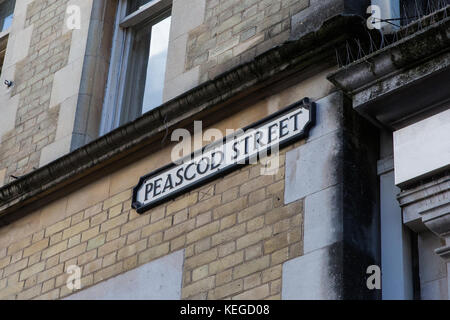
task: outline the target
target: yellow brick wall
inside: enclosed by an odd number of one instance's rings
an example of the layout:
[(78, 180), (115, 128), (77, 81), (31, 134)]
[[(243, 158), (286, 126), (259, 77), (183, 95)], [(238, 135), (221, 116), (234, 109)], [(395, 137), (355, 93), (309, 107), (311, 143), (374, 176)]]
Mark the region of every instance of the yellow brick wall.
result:
[(140, 215), (131, 209), (132, 188), (121, 192), (81, 211), (77, 212), (26, 237), (17, 240), (0, 250), (0, 299), (53, 299), (62, 298), (72, 293), (66, 286), (68, 265), (79, 265), (82, 269), (82, 287), (85, 288), (181, 249), (185, 249), (182, 299), (209, 299), (240, 298), (247, 299), (280, 298), (281, 286), (282, 263), (302, 254), (303, 205), (301, 201), (284, 206), (284, 161), (286, 151), (295, 146), (281, 150), (280, 157), (281, 168), (276, 175), (260, 175), (265, 162), (247, 166), (198, 189)]
[(59, 115), (59, 106), (50, 109), (50, 102), (55, 73), (67, 65), (72, 38), (72, 33), (62, 34), (68, 0), (52, 1), (36, 0), (27, 5), (25, 27), (33, 26), (32, 38), (27, 57), (17, 64), (11, 96), (20, 95), (14, 129), (7, 132), (0, 138), (0, 170), (4, 169), (4, 179), (0, 179), (0, 185), (12, 182), (14, 176), (19, 177), (31, 172), (35, 168), (39, 167), (42, 149), (55, 141), (56, 133), (56, 126)]

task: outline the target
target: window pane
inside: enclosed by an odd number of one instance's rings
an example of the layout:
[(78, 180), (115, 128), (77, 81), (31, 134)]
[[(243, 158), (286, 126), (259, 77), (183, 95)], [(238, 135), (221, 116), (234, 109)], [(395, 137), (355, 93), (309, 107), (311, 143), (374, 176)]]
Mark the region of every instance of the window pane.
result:
[(7, 30), (11, 25), (12, 23), (14, 8), (15, 4), (15, 0), (8, 0), (0, 2), (0, 32)]
[(142, 109), (142, 114), (153, 109), (161, 104), (163, 100), (163, 92), (165, 77), (169, 37), (171, 22), (171, 17), (169, 17), (152, 26), (150, 48), (147, 69), (144, 95)]
[(127, 11), (127, 14), (130, 14), (136, 11), (142, 6), (154, 0), (129, 0)]

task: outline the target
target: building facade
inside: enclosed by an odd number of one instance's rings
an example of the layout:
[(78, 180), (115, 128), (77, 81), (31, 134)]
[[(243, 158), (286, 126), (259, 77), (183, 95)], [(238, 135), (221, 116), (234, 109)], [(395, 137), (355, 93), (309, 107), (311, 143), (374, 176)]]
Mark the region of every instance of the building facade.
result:
[[(406, 1), (324, 0), (0, 0), (0, 299), (448, 299), (450, 295), (450, 96), (449, 81), (450, 22), (448, 1), (422, 0), (414, 8)], [(234, 156), (225, 161), (228, 142)], [(214, 154), (224, 155), (219, 164)]]

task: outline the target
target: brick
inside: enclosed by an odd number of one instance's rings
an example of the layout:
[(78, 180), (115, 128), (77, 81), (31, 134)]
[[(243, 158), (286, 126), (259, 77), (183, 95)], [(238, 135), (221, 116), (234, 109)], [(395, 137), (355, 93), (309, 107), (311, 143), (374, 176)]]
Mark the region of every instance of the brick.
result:
[(71, 226), (74, 226), (78, 224), (83, 220), (84, 212), (81, 212), (76, 214), (71, 217)]
[(101, 257), (110, 253), (114, 251), (116, 251), (123, 247), (126, 241), (126, 238), (124, 237), (117, 239), (107, 243), (102, 246), (98, 248), (98, 256)]
[(60, 264), (50, 269), (44, 271), (38, 274), (38, 283), (40, 283), (48, 280), (55, 277), (60, 274), (63, 273), (64, 268), (64, 264)]
[(142, 233), (141, 236), (143, 237), (147, 237), (151, 235), (155, 234), (172, 226), (172, 217), (168, 217), (163, 220), (159, 220), (158, 222), (150, 224), (142, 229)]
[[(245, 221), (249, 220), (263, 214), (269, 210), (272, 209), (273, 204), (273, 200), (272, 199), (268, 199), (266, 200), (258, 203), (238, 213), (238, 222), (241, 223)], [(266, 224), (271, 224), (267, 222), (266, 222)]]
[(210, 295), (208, 295), (209, 300), (210, 299), (214, 299), (215, 300), (224, 298), (235, 294), (243, 290), (244, 285), (242, 279), (227, 284), (223, 286), (218, 287), (211, 291)]
[(211, 238), (209, 237), (200, 241), (195, 244), (195, 251), (197, 254), (209, 250), (211, 247)]
[(109, 266), (115, 263), (116, 261), (116, 257), (117, 253), (115, 252), (112, 253), (104, 257), (102, 263), (102, 267), (104, 268)]
[(106, 210), (96, 215), (91, 217), (90, 220), (90, 226), (93, 227), (101, 224), (107, 220), (108, 219)]
[(115, 217), (121, 214), (123, 209), (123, 205), (122, 203), (113, 207), (108, 210), (108, 216), (110, 219)]
[(247, 197), (242, 197), (240, 198), (235, 200), (231, 202), (225, 204), (213, 210), (213, 216), (215, 220), (222, 218), (229, 215), (240, 211), (247, 207)]
[(106, 235), (104, 234), (102, 234), (88, 241), (86, 251), (90, 251), (101, 246), (105, 243), (106, 239)]
[(106, 210), (119, 204), (120, 203), (130, 199), (131, 197), (131, 190), (127, 190), (114, 196), (104, 201), (103, 206), (103, 210)]
[(224, 271), (216, 275), (216, 286), (220, 286), (226, 283), (228, 283), (232, 281), (232, 269), (230, 269), (225, 271)]
[(260, 286), (247, 291), (234, 297), (233, 299), (238, 300), (260, 300), (266, 298), (270, 293), (269, 286), (270, 285), (267, 284)]
[(123, 262), (118, 263), (110, 266), (94, 273), (94, 283), (97, 283), (101, 281), (112, 277), (123, 272)]
[(274, 176), (270, 175), (263, 175), (244, 183), (240, 186), (240, 195), (242, 196), (248, 194), (257, 190), (263, 186), (266, 186), (272, 184), (274, 179)]
[(96, 226), (82, 233), (81, 240), (83, 242), (87, 241), (93, 238), (99, 234), (99, 226)]
[(103, 260), (103, 258), (100, 258), (90, 262), (83, 267), (83, 275), (87, 275), (92, 273), (96, 271), (101, 269)]
[(213, 288), (215, 280), (214, 275), (209, 277), (201, 280), (184, 287), (182, 290), (182, 298), (184, 299), (193, 296), (202, 292), (205, 292)]
[(31, 236), (16, 242), (8, 247), (7, 254), (10, 255), (11, 255), (23, 249), (29, 245), (31, 244), (32, 238)]
[(270, 237), (272, 234), (272, 227), (268, 226), (262, 229), (246, 235), (238, 239), (237, 239), (236, 243), (237, 247), (238, 250), (242, 249), (257, 243), (265, 239)]
[(107, 232), (106, 237), (106, 242), (113, 241), (111, 240), (116, 240), (120, 235), (120, 227), (115, 228)]
[(138, 261), (139, 259), (139, 264), (143, 264), (165, 255), (169, 253), (169, 243), (167, 242), (155, 247), (153, 247), (142, 252), (139, 256)]
[(10, 264), (11, 258), (12, 257), (8, 256), (2, 259), (0, 259), (0, 269), (2, 269), (8, 265)]
[(198, 200), (198, 193), (194, 193), (177, 200), (176, 200), (168, 205), (166, 209), (166, 215), (170, 215), (183, 209), (193, 206)]
[(219, 233), (215, 234), (212, 238), (212, 245), (214, 246), (236, 239), (245, 234), (245, 224), (241, 224), (229, 229), (222, 231)]
[(45, 262), (40, 262), (42, 263), (34, 264), (33, 266), (29, 267), (28, 268), (21, 271), (19, 280), (21, 281), (25, 280), (34, 275), (44, 270), (45, 266)]
[(119, 250), (117, 254), (117, 259), (120, 260), (131, 256), (146, 249), (147, 245), (147, 239), (144, 239), (136, 243), (125, 247)]
[(233, 278), (236, 279), (243, 277), (244, 277), (255, 272), (260, 271), (268, 267), (270, 263), (270, 256), (265, 256), (255, 260), (251, 261), (235, 267), (233, 271)]
[(253, 232), (253, 231), (261, 229), (264, 225), (265, 216), (259, 216), (247, 222), (247, 232)]
[(160, 220), (164, 218), (165, 214), (165, 206), (161, 206), (157, 208), (150, 211), (151, 223), (153, 223)]
[(75, 235), (79, 234), (84, 231), (88, 229), (89, 229), (89, 221), (87, 220), (84, 221), (76, 225), (65, 230), (64, 229), (62, 240), (64, 240), (72, 237)]
[(205, 266), (202, 266), (193, 270), (192, 273), (192, 281), (194, 281), (194, 282), (204, 278), (208, 276), (209, 272), (209, 268), (208, 265), (203, 265)]
[(263, 188), (249, 193), (249, 205), (253, 205), (266, 199), (266, 192), (265, 188)]
[(218, 195), (208, 199), (204, 200), (193, 206), (189, 208), (189, 217), (191, 218), (196, 216), (202, 213), (209, 211), (220, 204), (222, 199), (222, 195)]
[(18, 300), (28, 300), (33, 298), (40, 294), (41, 290), (41, 284), (39, 284), (35, 286), (18, 294), (17, 299)]
[(185, 233), (191, 231), (195, 228), (195, 221), (196, 220), (192, 219), (177, 225), (171, 228), (166, 230), (164, 233), (164, 240), (170, 240), (179, 236), (183, 233)]
[(245, 251), (245, 260), (247, 261), (252, 260), (261, 256), (262, 256), (262, 246), (259, 244), (254, 246), (246, 248)]
[(269, 282), (278, 279), (280, 279), (282, 275), (282, 265), (280, 264), (262, 272), (262, 279), (263, 283)]
[(287, 206), (277, 208), (265, 214), (266, 224), (273, 224), (278, 221), (286, 219), (298, 214), (301, 214), (303, 211), (303, 204), (301, 201), (297, 201)]
[(42, 258), (43, 260), (53, 256), (62, 252), (67, 249), (67, 241), (64, 241), (50, 247), (42, 252)]
[(211, 274), (215, 274), (223, 271), (234, 266), (239, 264), (243, 262), (244, 258), (244, 253), (245, 252), (242, 251), (235, 253), (220, 259), (221, 260), (214, 261), (210, 263), (210, 265), (209, 269)]
[(62, 239), (63, 232), (58, 232), (60, 233), (55, 234), (50, 237), (50, 246), (52, 246), (57, 243), (61, 241)]
[(282, 249), (281, 249), (271, 254), (271, 257), (272, 265), (275, 265), (280, 264), (288, 260), (289, 260), (289, 248), (287, 247)]
[(220, 222), (220, 230), (222, 231), (230, 227), (235, 225), (237, 221), (237, 214), (234, 214), (227, 216), (221, 219)]
[(223, 257), (228, 255), (236, 251), (236, 243), (233, 241), (232, 241), (228, 243), (220, 246), (218, 248), (219, 257)]
[(184, 268), (187, 270), (191, 270), (203, 265), (207, 264), (213, 261), (217, 258), (218, 253), (216, 248), (214, 248), (210, 250), (194, 256), (186, 259), (185, 260)]
[(239, 188), (238, 186), (226, 191), (222, 194), (222, 203), (224, 204), (234, 200), (238, 198), (239, 192)]
[(264, 252), (265, 254), (269, 254), (273, 252), (281, 249), (301, 240), (300, 237), (301, 237), (300, 230), (296, 231), (294, 231), (282, 233), (264, 242)]
[(10, 265), (4, 269), (4, 275), (2, 276), (6, 277), (18, 271), (22, 270), (26, 268), (28, 263), (28, 259), (26, 258), (27, 259), (23, 259), (15, 263)]
[(70, 259), (78, 256), (85, 252), (87, 244), (88, 243), (83, 243), (66, 251), (60, 254), (60, 261), (63, 262)]
[(115, 218), (108, 220), (105, 222), (101, 224), (100, 232), (102, 232), (102, 233), (115, 228), (122, 225), (126, 223), (128, 219), (128, 216), (126, 215), (122, 215)]
[(267, 187), (267, 194), (270, 195), (275, 195), (279, 193), (284, 191), (285, 183), (285, 181), (283, 180), (281, 181), (279, 181), (268, 186)]
[(198, 215), (196, 219), (196, 226), (199, 227), (211, 222), (212, 220), (212, 211), (208, 212)]
[(234, 15), (220, 24), (219, 28), (217, 29), (217, 33), (219, 34), (228, 29), (241, 22), (241, 15), (239, 14), (235, 14), (237, 15)]
[(81, 243), (81, 234), (77, 234), (79, 235), (76, 235), (69, 239), (68, 244), (68, 248), (71, 248)]
[(78, 257), (77, 261), (80, 266), (84, 265), (92, 261), (97, 257), (97, 253), (94, 249), (83, 254)]
[(249, 172), (250, 171), (246, 170), (245, 171), (238, 173), (238, 174), (226, 177), (223, 180), (216, 184), (216, 193), (219, 194), (224, 192), (234, 187), (239, 186), (242, 182), (243, 181), (247, 181), (249, 176)]
[(209, 224), (199, 228), (187, 234), (187, 244), (193, 243), (194, 242), (212, 235), (219, 231), (220, 224), (219, 222), (215, 222), (210, 224)]
[(22, 251), (18, 251), (20, 252), (17, 252), (11, 256), (11, 261), (10, 263), (12, 264), (22, 259)]
[(175, 239), (171, 240), (170, 245), (170, 250), (173, 251), (180, 249), (184, 247), (185, 247), (186, 241), (186, 236), (183, 235)]
[(173, 224), (175, 225), (187, 220), (188, 218), (188, 210), (187, 208), (183, 210), (175, 214), (174, 213), (173, 220)]
[(143, 226), (148, 224), (150, 220), (150, 216), (148, 215), (144, 215), (134, 220), (130, 221), (122, 226), (121, 229), (121, 235), (127, 234), (142, 227)]
[(84, 219), (89, 218), (96, 215), (102, 211), (102, 208), (103, 204), (101, 203), (99, 203), (85, 210), (84, 215)]
[(55, 279), (51, 279), (47, 281), (45, 281), (42, 285), (42, 293), (45, 293), (53, 289), (55, 284)]
[(53, 235), (69, 227), (71, 222), (71, 218), (70, 217), (66, 219), (55, 224), (51, 226), (46, 228), (45, 235), (45, 237), (48, 237)]
[(254, 274), (249, 276), (244, 279), (244, 290), (248, 290), (258, 286), (261, 285), (261, 273), (256, 273)]

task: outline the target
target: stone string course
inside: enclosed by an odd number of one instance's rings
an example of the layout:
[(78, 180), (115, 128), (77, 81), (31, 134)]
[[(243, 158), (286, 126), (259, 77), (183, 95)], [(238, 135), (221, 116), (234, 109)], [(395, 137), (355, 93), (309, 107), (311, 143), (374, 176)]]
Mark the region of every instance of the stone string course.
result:
[(247, 166), (179, 198), (164, 204), (142, 215), (138, 215), (131, 207), (132, 189), (126, 190), (13, 243), (6, 248), (0, 248), (0, 299), (61, 299), (73, 293), (65, 286), (68, 276), (65, 272), (70, 265), (79, 265), (82, 269), (82, 287), (86, 288), (178, 250), (185, 249), (182, 292), (182, 299), (281, 299), (281, 289), (282, 263), (303, 254), (303, 200), (284, 206), (284, 173), (285, 153), (295, 146), (280, 151), (280, 170), (274, 175), (260, 175), (265, 162)]

